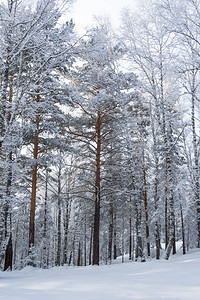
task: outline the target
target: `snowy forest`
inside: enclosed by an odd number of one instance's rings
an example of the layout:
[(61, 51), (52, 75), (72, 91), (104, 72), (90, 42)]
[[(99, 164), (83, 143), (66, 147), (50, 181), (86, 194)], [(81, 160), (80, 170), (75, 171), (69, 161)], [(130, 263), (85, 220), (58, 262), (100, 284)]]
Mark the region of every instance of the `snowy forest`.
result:
[(80, 266), (110, 264), (118, 257), (144, 262), (149, 259), (168, 258), (177, 252), (176, 242), (181, 241), (183, 255), (191, 248), (200, 248), (200, 39), (200, 0), (151, 0), (136, 13), (127, 8), (122, 9), (120, 27), (114, 30), (107, 18), (97, 18), (95, 27), (86, 29), (84, 36), (79, 35), (70, 14), (74, 0), (7, 0), (0, 3), (0, 269), (4, 271), (10, 269), (20, 270), (27, 266), (34, 266), (45, 269), (56, 266)]

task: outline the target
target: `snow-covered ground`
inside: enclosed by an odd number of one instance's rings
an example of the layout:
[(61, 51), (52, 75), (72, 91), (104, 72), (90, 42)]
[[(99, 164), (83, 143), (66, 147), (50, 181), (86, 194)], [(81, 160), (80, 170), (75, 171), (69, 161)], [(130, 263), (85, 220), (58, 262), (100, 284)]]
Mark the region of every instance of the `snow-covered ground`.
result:
[(6, 272), (0, 272), (0, 299), (3, 300), (119, 300), (126, 300), (131, 299), (138, 300), (142, 299), (147, 300), (149, 299), (154, 300), (200, 300), (200, 250), (193, 250), (184, 256), (178, 254), (170, 258), (169, 261), (162, 260), (158, 261), (153, 260), (145, 263), (133, 262), (126, 262), (123, 264), (116, 263), (109, 266), (91, 267), (64, 267), (54, 268), (47, 270), (36, 269), (28, 267), (20, 271)]

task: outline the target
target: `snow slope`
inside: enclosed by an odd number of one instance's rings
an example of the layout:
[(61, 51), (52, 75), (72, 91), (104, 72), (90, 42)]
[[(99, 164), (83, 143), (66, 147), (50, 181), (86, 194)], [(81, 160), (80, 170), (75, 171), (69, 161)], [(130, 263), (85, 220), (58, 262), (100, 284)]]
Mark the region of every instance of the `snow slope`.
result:
[(64, 267), (54, 268), (47, 270), (36, 269), (28, 267), (20, 271), (6, 272), (0, 272), (0, 299), (3, 300), (120, 300), (126, 300), (131, 299), (138, 300), (142, 299), (147, 300), (168, 300), (172, 299), (177, 300), (200, 300), (200, 250), (193, 250), (184, 256), (178, 255), (171, 257), (169, 261), (162, 260), (158, 261), (153, 260), (145, 263), (133, 262), (127, 262), (123, 264), (114, 264), (109, 266), (71, 267)]

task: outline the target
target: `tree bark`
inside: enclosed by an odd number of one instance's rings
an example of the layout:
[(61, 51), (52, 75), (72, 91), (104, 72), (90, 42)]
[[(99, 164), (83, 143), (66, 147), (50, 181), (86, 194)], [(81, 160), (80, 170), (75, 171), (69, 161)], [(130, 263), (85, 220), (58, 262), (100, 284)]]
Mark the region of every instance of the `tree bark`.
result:
[(99, 265), (99, 240), (100, 220), (100, 165), (101, 145), (101, 113), (99, 110), (97, 114), (96, 131), (97, 144), (96, 151), (96, 169), (95, 174), (96, 178), (95, 183), (95, 204), (94, 223), (93, 242), (93, 265)]
[(7, 244), (6, 247), (5, 260), (4, 267), (4, 271), (5, 271), (10, 268), (12, 271), (12, 258), (13, 254), (12, 239), (12, 233), (10, 233), (9, 239)]
[[(139, 199), (136, 199), (135, 211), (136, 215), (136, 252), (135, 257), (137, 261), (140, 256), (141, 260), (141, 261), (145, 261), (143, 253), (142, 232), (141, 234), (141, 210), (140, 206)], [(137, 198), (139, 196), (138, 194)]]
[(61, 194), (61, 165), (59, 165), (58, 176), (58, 189), (57, 193), (58, 199), (58, 231), (57, 236), (58, 240), (57, 249), (57, 257), (56, 262), (57, 266), (60, 266), (61, 264)]
[(92, 263), (92, 252), (93, 238), (93, 227), (91, 227), (90, 238), (90, 242), (89, 257), (89, 265), (93, 264)]
[(155, 186), (154, 203), (156, 216), (155, 227), (155, 235), (156, 251), (156, 259), (160, 259), (160, 233), (159, 229), (158, 214), (158, 163), (156, 159), (156, 171)]
[(109, 236), (108, 251), (108, 259), (111, 264), (112, 258), (112, 253), (113, 237), (113, 206), (111, 202), (110, 207), (110, 215), (109, 213), (110, 217), (109, 232)]
[[(9, 267), (12, 271), (13, 258), (12, 260), (13, 253), (12, 236), (12, 217), (11, 206), (11, 202), (10, 195), (11, 197), (12, 178), (13, 174), (12, 169), (12, 162), (13, 158), (12, 157), (13, 155), (11, 149), (8, 149), (8, 154), (6, 159), (8, 171), (7, 169), (6, 195), (5, 204), (5, 214), (4, 218), (5, 222), (4, 227), (5, 225), (5, 237), (8, 241), (6, 245), (5, 256), (4, 271), (8, 269)], [(13, 80), (12, 76), (11, 76), (9, 84), (9, 97), (8, 101), (9, 105), (8, 110), (6, 117), (7, 123), (9, 124), (11, 120), (12, 103), (13, 99)]]
[(6, 195), (5, 214), (4, 218), (5, 222), (4, 227), (5, 225), (5, 239), (9, 240), (8, 241), (6, 245), (5, 254), (5, 258), (4, 271), (8, 269), (9, 267), (12, 271), (12, 266), (13, 262), (12, 257), (13, 253), (12, 238), (12, 222), (11, 203), (10, 195), (11, 195), (12, 175), (12, 152), (10, 152), (8, 156), (8, 171), (6, 189)]
[[(29, 228), (29, 251), (35, 244), (35, 231), (34, 233), (35, 227), (35, 218), (36, 200), (37, 180), (38, 165), (37, 161), (38, 157), (38, 149), (39, 143), (38, 139), (39, 129), (39, 114), (37, 111), (35, 121), (36, 127), (36, 131), (33, 138), (33, 142), (34, 148), (33, 152), (34, 164), (32, 172), (32, 180), (31, 199), (30, 217)], [(39, 91), (37, 91), (38, 94), (36, 98), (36, 102), (38, 103), (40, 102), (40, 98)]]
[[(159, 157), (157, 151), (158, 147), (157, 136), (155, 132), (155, 128), (154, 123), (155, 121), (152, 115), (152, 107), (151, 109), (151, 118), (152, 118), (151, 122), (152, 126), (153, 142), (154, 146), (153, 148), (155, 149), (153, 155), (154, 153), (155, 161), (155, 170), (154, 189), (154, 204), (156, 220), (155, 221), (155, 234), (156, 254), (156, 259), (160, 259), (160, 247), (161, 249), (160, 240), (159, 222), (159, 218), (158, 214), (159, 214), (158, 208), (159, 198), (158, 194), (159, 180)], [(160, 123), (160, 117), (158, 107), (158, 102), (155, 93), (155, 102), (156, 106), (155, 111), (157, 117)]]
[(197, 144), (196, 126), (195, 121), (195, 70), (192, 70), (192, 92), (191, 90), (192, 96), (191, 94), (192, 98), (191, 100), (192, 102), (191, 121), (192, 125), (193, 145), (194, 155), (194, 191), (196, 207), (197, 219), (197, 247), (200, 248), (200, 193), (199, 174), (199, 162)]
[(113, 259), (116, 259), (117, 257), (117, 223), (116, 225), (117, 217), (115, 212), (114, 214), (114, 229), (113, 244), (114, 244), (113, 247)]
[(184, 222), (183, 213), (182, 204), (180, 204), (181, 219), (182, 231), (182, 235), (183, 249), (183, 254), (186, 254), (185, 239), (185, 233)]
[(122, 263), (124, 263), (125, 257), (125, 239), (124, 228), (125, 230), (124, 226), (125, 228), (124, 223), (124, 214), (123, 212), (122, 219), (122, 238), (121, 236), (122, 240), (121, 242), (122, 244)]
[(88, 265), (87, 264), (87, 227), (86, 220), (86, 216), (85, 214), (84, 227), (84, 266)]
[(169, 154), (169, 152), (167, 156), (167, 161), (166, 161), (168, 169), (169, 187), (169, 242), (166, 251), (166, 257), (165, 255), (166, 260), (168, 260), (172, 249), (173, 249), (173, 254), (177, 253), (176, 252), (175, 237), (175, 219), (174, 208), (174, 204), (173, 185), (172, 173), (171, 164), (171, 160)]
[(81, 262), (81, 244), (79, 241), (78, 252), (78, 257), (77, 262), (77, 266), (81, 266), (82, 265)]
[(45, 200), (44, 207), (44, 222), (43, 239), (43, 268), (47, 268), (48, 266), (47, 249), (47, 206), (48, 190), (48, 171), (46, 167), (46, 171), (45, 186), (45, 193), (44, 202)]
[(129, 224), (129, 260), (132, 260), (132, 220), (131, 209), (130, 209)]
[(149, 227), (148, 222), (149, 222), (148, 218), (149, 220), (148, 211), (148, 206), (147, 191), (147, 187), (146, 174), (145, 161), (144, 150), (143, 153), (143, 171), (144, 187), (144, 200), (145, 214), (146, 232), (147, 248), (147, 254), (150, 258), (150, 250), (149, 233)]
[(64, 233), (64, 262), (66, 265), (67, 261), (68, 243), (68, 235), (69, 223), (70, 215), (69, 217), (70, 211), (70, 200), (69, 193), (67, 193), (66, 206), (65, 218)]

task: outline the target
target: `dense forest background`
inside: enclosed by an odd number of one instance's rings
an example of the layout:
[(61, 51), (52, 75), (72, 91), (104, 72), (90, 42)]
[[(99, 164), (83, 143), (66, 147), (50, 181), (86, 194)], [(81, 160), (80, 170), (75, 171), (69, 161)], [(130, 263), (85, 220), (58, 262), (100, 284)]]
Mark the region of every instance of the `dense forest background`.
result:
[(176, 241), (182, 240), (183, 255), (191, 248), (200, 247), (200, 173), (199, 158), (200, 142), (199, 127), (200, 75), (200, 0), (156, 0), (141, 8), (138, 14), (127, 9), (123, 9), (120, 27), (114, 31), (106, 18), (97, 19), (96, 27), (89, 29), (81, 38), (76, 32), (76, 27), (68, 12), (73, 4), (72, 0), (38, 0), (31, 4), (27, 1), (9, 0), (0, 6), (0, 261), (2, 270), (21, 269), (27, 265), (45, 268), (63, 265), (82, 265), (110, 263), (119, 256), (129, 255), (130, 260), (146, 261), (149, 257), (159, 259), (176, 253)]

